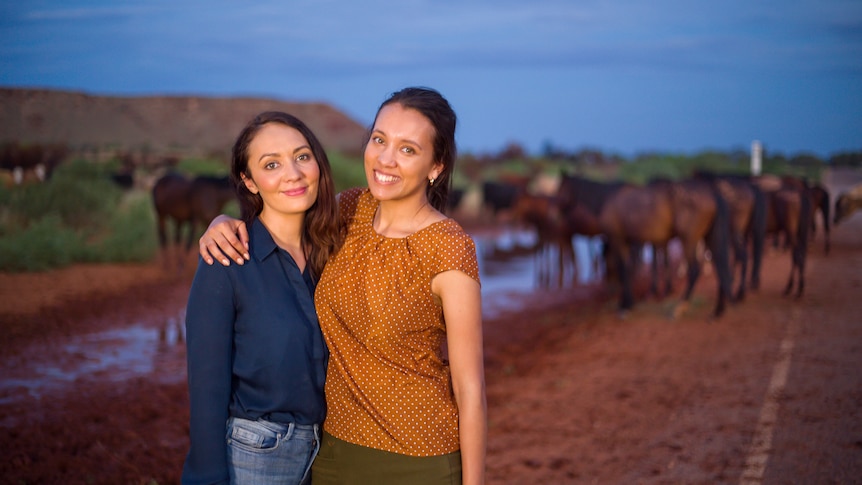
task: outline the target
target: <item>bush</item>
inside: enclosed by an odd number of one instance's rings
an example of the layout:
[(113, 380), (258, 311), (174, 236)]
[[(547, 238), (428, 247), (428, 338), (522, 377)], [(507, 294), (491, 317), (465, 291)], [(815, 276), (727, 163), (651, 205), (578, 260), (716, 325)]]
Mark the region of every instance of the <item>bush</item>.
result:
[(0, 242), (0, 269), (7, 271), (42, 271), (57, 267), (65, 266), (82, 257), (85, 252), (85, 245), (79, 234), (63, 225), (58, 215), (54, 214), (33, 222), (23, 229), (6, 232)]
[(59, 166), (52, 178), (43, 183), (14, 187), (0, 191), (0, 237), (0, 271), (40, 271), (81, 262), (142, 261), (152, 258), (155, 252), (154, 218), (148, 193), (132, 193), (124, 199), (123, 192), (112, 183), (104, 166), (81, 161)]

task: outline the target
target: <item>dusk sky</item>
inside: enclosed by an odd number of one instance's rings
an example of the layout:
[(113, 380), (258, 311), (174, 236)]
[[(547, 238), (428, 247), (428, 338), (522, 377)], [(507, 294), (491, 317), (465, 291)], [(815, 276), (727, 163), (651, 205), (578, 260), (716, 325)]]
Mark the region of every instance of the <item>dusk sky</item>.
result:
[(461, 152), (493, 153), (514, 142), (537, 154), (548, 144), (568, 151), (589, 148), (629, 156), (644, 152), (695, 153), (704, 150), (747, 150), (756, 138), (769, 153), (830, 155), (841, 151), (862, 151), (862, 0), (701, 1), (697, 0), (615, 1), (512, 0), (290, 1), (149, 1), (3, 0), (0, 6), (0, 86), (53, 88), (99, 95), (181, 95), (265, 97), (288, 101), (320, 101), (330, 103), (364, 125), (370, 124), (377, 107), (390, 92), (409, 85), (431, 86), (445, 94), (459, 115), (458, 141)]

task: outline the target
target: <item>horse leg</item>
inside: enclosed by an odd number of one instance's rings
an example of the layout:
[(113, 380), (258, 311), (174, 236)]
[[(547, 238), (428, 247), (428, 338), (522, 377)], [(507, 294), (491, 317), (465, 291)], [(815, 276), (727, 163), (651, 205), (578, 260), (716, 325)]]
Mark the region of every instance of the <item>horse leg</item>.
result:
[(169, 264), (168, 253), (166, 227), (166, 217), (162, 215), (158, 215), (157, 220), (157, 229), (159, 245), (159, 255), (160, 263), (165, 267)]
[(661, 251), (663, 259), (664, 273), (665, 286), (664, 291), (665, 296), (668, 296), (672, 294), (673, 290), (672, 274), (671, 269), (670, 257), (668, 248), (668, 244), (663, 244)]
[[(744, 300), (746, 291), (746, 278), (748, 263), (748, 255), (743, 238), (739, 236), (734, 236), (733, 239), (734, 261), (734, 268), (739, 265), (740, 269), (740, 281), (735, 296), (735, 300), (740, 301)], [(733, 279), (733, 274), (731, 276)]]
[(578, 266), (573, 239), (571, 235), (568, 235), (568, 237), (564, 237), (562, 243), (562, 247), (565, 251), (571, 270), (571, 282), (572, 286), (576, 285), (578, 281)]
[(688, 305), (695, 284), (700, 274), (701, 269), (697, 256), (697, 241), (682, 241), (684, 257), (687, 265), (687, 281), (686, 288), (680, 301), (673, 310), (672, 317), (677, 318), (684, 312)]
[(700, 263), (698, 260), (696, 250), (696, 244), (686, 244), (687, 247), (684, 250), (688, 268), (687, 269), (687, 283), (683, 298), (684, 302), (689, 300), (696, 282), (699, 277), (701, 270)]
[(797, 270), (798, 266), (799, 256), (796, 248), (797, 248), (799, 242), (797, 241), (793, 230), (788, 230), (786, 236), (787, 242), (788, 240), (791, 248), (791, 259), (792, 263), (788, 280), (782, 295), (786, 296), (790, 295), (795, 284), (795, 277), (798, 272)]

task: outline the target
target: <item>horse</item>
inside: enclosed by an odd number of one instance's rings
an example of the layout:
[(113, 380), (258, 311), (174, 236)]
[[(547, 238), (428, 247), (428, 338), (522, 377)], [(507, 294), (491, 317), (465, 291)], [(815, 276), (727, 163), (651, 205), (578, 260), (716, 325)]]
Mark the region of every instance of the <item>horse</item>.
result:
[(554, 272), (551, 258), (555, 248), (557, 255), (557, 287), (563, 287), (566, 273), (571, 273), (573, 283), (577, 277), (577, 266), (574, 248), (572, 241), (574, 234), (555, 197), (551, 196), (523, 193), (518, 196), (513, 205), (513, 216), (515, 220), (530, 227), (535, 231), (537, 238), (536, 244), (539, 282), (542, 287), (551, 287), (551, 278)]
[(812, 203), (812, 215), (810, 228), (812, 239), (815, 235), (816, 231), (816, 213), (820, 211), (824, 233), (824, 254), (828, 255), (830, 250), (830, 195), (827, 189), (822, 184), (816, 183), (809, 186), (809, 193)]
[(526, 192), (526, 184), (523, 185), (505, 182), (489, 181), (484, 181), (482, 185), (482, 198), (483, 206), (489, 209), (492, 213), (495, 219), (498, 217), (500, 212), (511, 210), (519, 195)]
[[(626, 184), (622, 182), (600, 182), (562, 172), (560, 176), (560, 182), (557, 188), (556, 200), (565, 217), (570, 230), (575, 234), (591, 237), (598, 236), (605, 240), (599, 220), (599, 215), (606, 199)], [(615, 277), (617, 272), (613, 270), (614, 262), (605, 258), (606, 274), (607, 279)], [(603, 255), (607, 255), (608, 249), (606, 239), (603, 243)]]
[(719, 282), (719, 295), (714, 314), (719, 317), (724, 311), (726, 298), (730, 296), (730, 272), (727, 254), (728, 236), (728, 212), (726, 204), (709, 183), (694, 180), (683, 182), (658, 181), (646, 186), (635, 186), (620, 182), (602, 183), (563, 174), (559, 195), (564, 205), (582, 204), (597, 216), (601, 230), (608, 244), (610, 263), (615, 265), (622, 286), (619, 307), (624, 312), (633, 308), (632, 281), (636, 250), (643, 244), (650, 244), (654, 248), (653, 269), (653, 288), (655, 283), (659, 255), (663, 254), (666, 261), (667, 245), (672, 238), (677, 238), (683, 243), (683, 251), (688, 263), (688, 284), (682, 300), (688, 302), (701, 269), (697, 258), (697, 246), (705, 238), (713, 255), (713, 262)]
[(804, 292), (805, 280), (805, 268), (812, 208), (808, 185), (804, 180), (788, 177), (777, 179), (773, 176), (764, 175), (753, 178), (755, 182), (765, 193), (768, 200), (767, 233), (784, 237), (785, 244), (791, 249), (791, 271), (783, 295), (788, 297), (796, 286), (795, 298), (800, 298)]
[(236, 197), (235, 188), (227, 177), (200, 176), (190, 179), (176, 172), (169, 172), (156, 181), (152, 189), (152, 197), (157, 218), (157, 228), (160, 247), (164, 258), (168, 258), (167, 224), (169, 220), (173, 221), (174, 245), (180, 248), (183, 229), (187, 226), (187, 237), (184, 252), (178, 255), (181, 267), (185, 256), (191, 249), (196, 227), (199, 223), (204, 227), (220, 213), (225, 204)]
[[(649, 243), (655, 248), (665, 248), (671, 239), (676, 238), (681, 242), (688, 269), (688, 282), (681, 301), (687, 305), (700, 272), (700, 265), (697, 252), (699, 244), (704, 241), (710, 251), (718, 282), (718, 293), (716, 305), (713, 313), (715, 317), (721, 316), (725, 309), (726, 300), (731, 297), (731, 282), (728, 256), (729, 212), (725, 201), (710, 183), (693, 179), (679, 182), (662, 181), (644, 186), (629, 186), (621, 188), (606, 201), (600, 215), (600, 223), (608, 239), (611, 251), (616, 259), (623, 288), (619, 306), (624, 313), (633, 307), (630, 253), (630, 244)], [(683, 306), (677, 306), (673, 316), (678, 315)]]
[[(617, 277), (616, 260), (607, 257), (610, 252), (599, 221), (599, 216), (606, 200), (613, 194), (629, 184), (620, 181), (600, 182), (577, 176), (561, 173), (557, 196), (572, 233), (592, 237), (599, 236), (604, 239), (603, 256), (605, 256), (606, 276), (609, 281)], [(657, 247), (653, 246), (652, 268), (650, 287), (650, 293), (658, 298), (668, 295), (672, 292), (672, 277), (669, 269), (670, 261), (666, 246)], [(632, 263), (640, 261), (643, 244), (632, 244), (630, 248), (630, 259)], [(664, 285), (660, 292), (658, 283), (660, 260), (664, 269)]]
[(734, 300), (743, 301), (746, 293), (746, 281), (748, 277), (749, 242), (751, 246), (751, 289), (759, 289), (762, 258), (766, 233), (767, 214), (767, 200), (762, 190), (752, 182), (748, 176), (725, 174), (718, 174), (702, 171), (693, 173), (694, 178), (708, 181), (713, 184), (728, 205), (730, 220), (730, 240), (733, 253), (732, 278), (736, 273), (736, 268), (739, 267), (739, 283), (734, 294)]
[(848, 191), (841, 193), (835, 202), (835, 212), (833, 222), (836, 226), (842, 221), (846, 220), (852, 213), (858, 209), (862, 209), (862, 184), (858, 184)]

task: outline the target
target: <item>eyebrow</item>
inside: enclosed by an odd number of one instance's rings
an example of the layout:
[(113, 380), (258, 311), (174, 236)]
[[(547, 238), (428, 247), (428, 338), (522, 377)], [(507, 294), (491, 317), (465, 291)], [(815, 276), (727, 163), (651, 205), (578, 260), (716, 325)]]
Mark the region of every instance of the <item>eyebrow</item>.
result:
[[(420, 143), (411, 139), (404, 139), (403, 141), (421, 148), (425, 147)], [(372, 135), (376, 133), (386, 136), (386, 134), (383, 130), (377, 129), (372, 130)]]
[[(295, 154), (299, 152), (308, 149), (306, 150), (312, 151), (311, 150), (310, 146), (306, 145), (302, 145), (294, 149), (292, 153)], [(273, 152), (271, 153), (267, 153), (261, 154), (261, 155), (258, 160), (259, 161), (260, 161), (265, 158), (270, 156), (274, 156), (276, 157), (282, 154), (278, 152)]]

